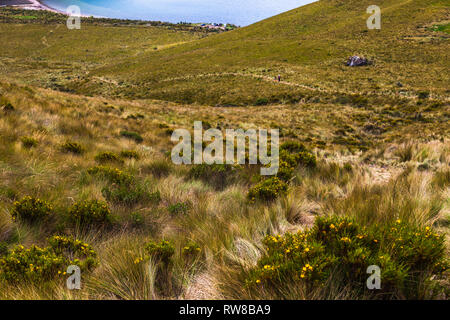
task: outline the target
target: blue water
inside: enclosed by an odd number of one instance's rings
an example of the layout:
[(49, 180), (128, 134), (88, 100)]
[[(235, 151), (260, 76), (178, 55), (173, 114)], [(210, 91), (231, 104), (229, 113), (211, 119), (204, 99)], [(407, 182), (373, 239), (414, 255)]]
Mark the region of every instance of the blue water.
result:
[(42, 2), (53, 8), (64, 11), (71, 5), (76, 5), (80, 7), (82, 15), (89, 15), (113, 18), (135, 19), (144, 20), (164, 21), (175, 23), (179, 22), (208, 23), (230, 23), (242, 26), (245, 26), (275, 15), (301, 6), (315, 1), (311, 0), (202, 0), (81, 0), (43, 0)]

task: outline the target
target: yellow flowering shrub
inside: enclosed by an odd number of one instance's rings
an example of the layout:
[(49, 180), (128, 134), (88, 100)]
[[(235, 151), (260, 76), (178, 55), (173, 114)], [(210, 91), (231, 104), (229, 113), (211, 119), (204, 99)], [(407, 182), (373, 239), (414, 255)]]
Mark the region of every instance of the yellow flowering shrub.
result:
[(86, 200), (75, 203), (69, 210), (69, 218), (72, 222), (80, 224), (100, 224), (109, 223), (111, 214), (108, 204), (102, 201), (94, 200)]
[(88, 244), (81, 241), (66, 237), (59, 236), (55, 236), (48, 239), (49, 246), (42, 248), (38, 246), (34, 245), (27, 249), (20, 245), (13, 249), (0, 259), (0, 278), (10, 282), (17, 282), (25, 280), (36, 282), (52, 280), (58, 277), (66, 274), (66, 270), (69, 265), (78, 265), (82, 271), (87, 271), (91, 270), (98, 265), (97, 256), (95, 252)]
[(24, 221), (31, 222), (39, 220), (45, 219), (52, 215), (53, 211), (52, 205), (45, 201), (34, 197), (26, 196), (22, 200), (14, 202), (13, 207), (11, 214), (13, 221), (18, 219)]
[(287, 192), (288, 187), (286, 183), (281, 180), (277, 177), (272, 177), (264, 180), (250, 189), (248, 194), (248, 198), (252, 201), (259, 200), (268, 201), (272, 201), (279, 197)]
[(194, 257), (200, 254), (201, 252), (201, 247), (196, 243), (192, 241), (190, 241), (183, 247), (182, 252), (184, 256), (189, 257)]
[(87, 172), (91, 175), (94, 175), (98, 177), (106, 179), (109, 182), (119, 184), (131, 184), (133, 181), (133, 177), (129, 174), (122, 171), (116, 168), (113, 168), (105, 166), (94, 166), (96, 167), (89, 168)]
[(279, 159), (279, 168), (277, 176), (284, 181), (288, 181), (293, 177), (294, 173), (294, 169), (299, 166), (310, 168), (316, 168), (317, 162), (315, 155), (308, 151), (305, 146), (297, 142), (293, 141), (287, 141), (280, 146)]
[(123, 161), (116, 153), (110, 152), (99, 152), (95, 157), (95, 161), (101, 164), (106, 163), (115, 163), (122, 164), (123, 162)]
[(165, 265), (169, 263), (171, 258), (174, 254), (175, 252), (175, 248), (171, 242), (164, 240), (162, 240), (162, 241), (158, 243), (153, 241), (151, 241), (147, 244), (145, 248), (148, 254), (153, 257), (158, 261), (162, 261)]
[[(331, 277), (335, 285), (351, 286), (356, 294), (379, 294), (387, 297), (394, 295), (412, 298), (432, 275), (439, 276), (449, 267), (445, 257), (444, 237), (434, 232), (430, 227), (422, 228), (416, 228), (403, 223), (399, 220), (392, 224), (381, 226), (377, 229), (368, 229), (360, 226), (350, 219), (337, 217), (316, 218), (315, 226), (309, 230), (299, 232), (295, 234), (288, 233), (282, 236), (267, 236), (264, 241), (267, 252), (258, 262), (257, 267), (250, 271), (245, 284), (250, 288), (264, 286), (280, 293), (286, 284), (299, 283), (309, 286), (324, 286)], [(367, 268), (372, 265), (378, 265), (381, 270), (382, 290), (368, 291), (366, 285), (366, 281), (368, 277)]]

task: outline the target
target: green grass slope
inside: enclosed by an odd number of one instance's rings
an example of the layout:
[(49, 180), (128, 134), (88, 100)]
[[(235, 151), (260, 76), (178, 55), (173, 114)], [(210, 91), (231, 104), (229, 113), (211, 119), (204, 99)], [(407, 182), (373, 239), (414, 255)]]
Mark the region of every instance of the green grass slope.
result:
[[(351, 1), (322, 0), (232, 32), (213, 36), (162, 51), (147, 52), (136, 58), (132, 57), (123, 62), (96, 70), (93, 74), (122, 80), (124, 84), (120, 91), (131, 97), (147, 97), (191, 103), (196, 102), (206, 104), (251, 104), (263, 96), (271, 102), (296, 101), (302, 96), (299, 92), (324, 91), (333, 93), (341, 91), (365, 94), (414, 95), (423, 90), (429, 91), (437, 96), (448, 97), (449, 37), (446, 27), (450, 13), (447, 0), (410, 0), (384, 0), (377, 3), (382, 9), (382, 30), (368, 30), (366, 24), (368, 16), (366, 9), (373, 1)], [(374, 61), (374, 65), (363, 68), (348, 68), (343, 65), (344, 61), (353, 54), (363, 55)], [(74, 89), (87, 92), (109, 93), (88, 80), (72, 84)], [(280, 85), (273, 83), (272, 78), (280, 73), (286, 82)], [(399, 89), (398, 82), (403, 85)]]

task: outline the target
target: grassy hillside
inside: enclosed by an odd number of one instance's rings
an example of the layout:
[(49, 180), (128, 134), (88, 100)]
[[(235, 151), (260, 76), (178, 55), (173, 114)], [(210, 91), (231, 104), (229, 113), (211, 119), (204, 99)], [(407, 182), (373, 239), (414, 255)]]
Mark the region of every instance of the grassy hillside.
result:
[[(320, 1), (297, 9), (236, 31), (211, 37), (162, 52), (152, 52), (122, 64), (98, 70), (94, 73), (113, 78), (119, 78), (132, 86), (130, 90), (123, 89), (131, 96), (148, 97), (192, 103), (196, 102), (206, 104), (254, 104), (256, 100), (263, 97), (274, 103), (296, 100), (302, 94), (318, 95), (317, 88), (333, 93), (337, 91), (353, 92), (364, 95), (374, 94), (415, 96), (419, 91), (425, 90), (437, 96), (448, 97), (448, 78), (445, 73), (448, 69), (449, 35), (444, 27), (432, 28), (436, 25), (448, 25), (449, 11), (447, 2), (442, 0), (410, 1), (390, 1), (378, 2), (382, 10), (382, 30), (366, 30), (366, 8), (373, 3), (369, 1)], [(343, 66), (344, 61), (353, 54), (363, 55), (373, 61), (374, 65), (368, 68), (350, 69)], [(279, 73), (287, 83), (278, 85), (269, 80)], [(79, 90), (99, 90), (87, 82), (79, 84)], [(306, 91), (296, 85), (309, 87)]]
[[(314, 152), (318, 159), (317, 168), (307, 168), (300, 166), (296, 169), (287, 194), (275, 202), (249, 201), (245, 195), (260, 178), (251, 166), (238, 167), (222, 176), (208, 171), (193, 178), (190, 166), (174, 166), (166, 156), (172, 145), (169, 140), (170, 128), (189, 127), (193, 117), (207, 122), (224, 121), (227, 127), (265, 126), (268, 118), (264, 110), (255, 110), (243, 118), (244, 111), (192, 106), (182, 107), (171, 103), (116, 100), (80, 96), (14, 85), (2, 82), (0, 86), (2, 104), (8, 101), (15, 109), (3, 109), (0, 119), (1, 154), (0, 163), (0, 231), (2, 248), (14, 249), (17, 245), (46, 247), (48, 238), (55, 234), (74, 237), (92, 246), (98, 256), (98, 266), (91, 272), (83, 271), (83, 290), (70, 292), (64, 287), (65, 279), (63, 274), (47, 282), (22, 279), (18, 282), (2, 281), (1, 298), (49, 299), (141, 299), (188, 298), (192, 299), (249, 298), (275, 298), (314, 299), (319, 297), (352, 299), (357, 298), (377, 298), (369, 292), (361, 293), (345, 281), (337, 292), (332, 285), (304, 292), (300, 283), (283, 293), (266, 290), (254, 290), (245, 285), (245, 279), (251, 278), (256, 261), (266, 252), (261, 243), (265, 236), (296, 232), (312, 226), (316, 217), (332, 214), (349, 217), (367, 228), (377, 230), (400, 219), (410, 227), (433, 227), (434, 232), (448, 234), (450, 176), (448, 140), (432, 140), (419, 144), (413, 139), (400, 144), (393, 143), (371, 149), (363, 155), (329, 149)], [(106, 222), (85, 224), (74, 223), (70, 213), (76, 203), (93, 200), (105, 201), (112, 213)], [(44, 220), (30, 221), (10, 218), (18, 204), (26, 195), (44, 200), (53, 206), (52, 215)], [(170, 264), (165, 268), (147, 256), (146, 244), (163, 239), (171, 242), (176, 250)], [(408, 298), (445, 298), (446, 278), (438, 277), (433, 289), (421, 281), (422, 288), (406, 294)], [(111, 196), (115, 189), (111, 182), (115, 175), (95, 173), (92, 168), (119, 169), (119, 177), (129, 175), (133, 182), (124, 193)], [(306, 124), (311, 117), (310, 129), (326, 136), (327, 126), (313, 109), (306, 109), (302, 118)], [(200, 249), (192, 256), (186, 254), (186, 246)], [(389, 293), (398, 298), (407, 293), (393, 291)], [(137, 133), (130, 138), (124, 135), (124, 131)], [(105, 152), (112, 153), (115, 157), (101, 156)]]
[[(1, 299), (449, 299), (448, 260), (450, 256), (450, 138), (448, 1), (433, 0), (415, 1), (378, 1), (382, 11), (382, 30), (366, 30), (366, 8), (371, 1), (320, 1), (241, 29), (214, 35), (194, 28), (161, 24), (146, 26), (135, 22), (87, 19), (80, 30), (66, 30), (62, 16), (41, 12), (0, 10), (0, 36), (3, 41), (0, 56), (0, 288)], [(172, 130), (179, 128), (191, 129), (195, 120), (203, 121), (205, 128), (280, 128), (283, 164), (276, 178), (261, 177), (258, 165), (174, 165), (170, 158)], [(82, 290), (66, 290), (66, 266), (73, 263), (82, 267)], [(382, 291), (366, 290), (367, 266), (376, 264), (382, 267)], [(367, 67), (351, 68), (344, 66), (345, 59), (354, 54), (364, 55), (375, 63)], [(283, 75), (281, 84), (272, 80), (277, 74)]]

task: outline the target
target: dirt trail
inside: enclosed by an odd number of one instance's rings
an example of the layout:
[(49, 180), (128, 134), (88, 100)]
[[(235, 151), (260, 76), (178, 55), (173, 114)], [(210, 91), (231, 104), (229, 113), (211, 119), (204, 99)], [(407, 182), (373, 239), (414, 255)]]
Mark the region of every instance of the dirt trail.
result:
[[(353, 95), (359, 95), (362, 93), (348, 90), (342, 91), (343, 90), (326, 89), (318, 87), (314, 87), (292, 82), (284, 81), (280, 81), (276, 80), (272, 77), (254, 74), (235, 72), (224, 72), (222, 73), (209, 73), (168, 78), (162, 80), (159, 82), (168, 82), (173, 81), (186, 80), (198, 78), (215, 77), (233, 76), (240, 77), (249, 77), (262, 80), (267, 82), (283, 84), (288, 86), (301, 88), (312, 91), (319, 92), (334, 94)], [(408, 99), (414, 99), (417, 97), (390, 93), (370, 92), (366, 93), (366, 95), (369, 94), (384, 96), (400, 97)]]

